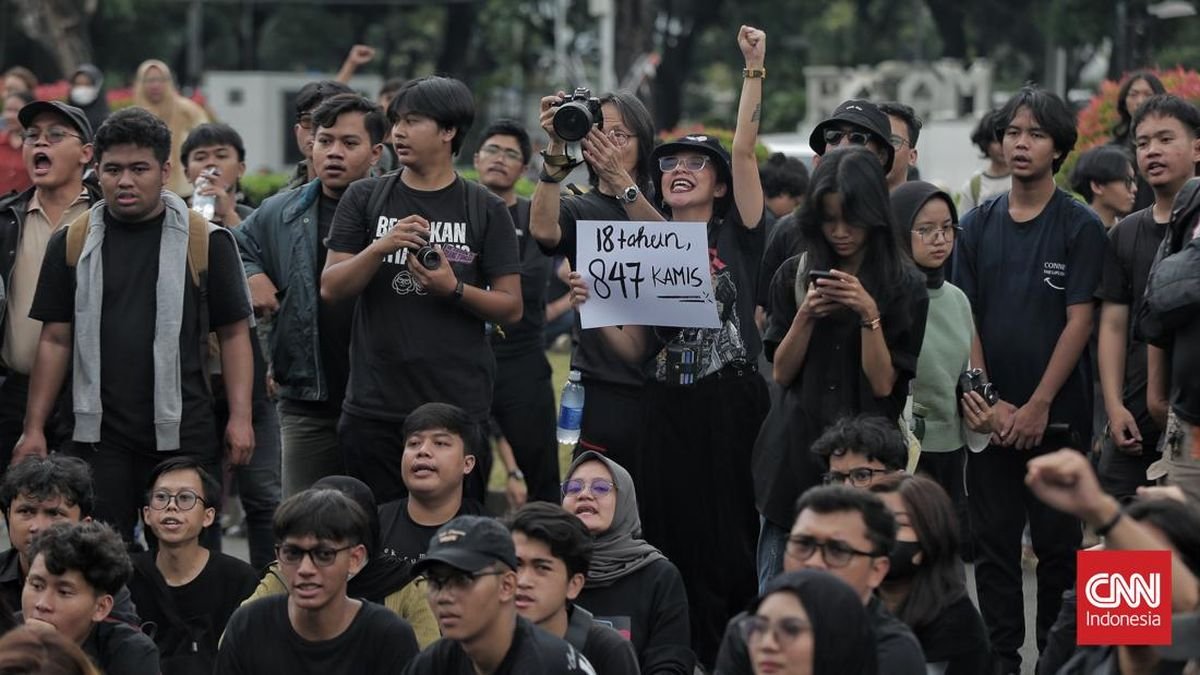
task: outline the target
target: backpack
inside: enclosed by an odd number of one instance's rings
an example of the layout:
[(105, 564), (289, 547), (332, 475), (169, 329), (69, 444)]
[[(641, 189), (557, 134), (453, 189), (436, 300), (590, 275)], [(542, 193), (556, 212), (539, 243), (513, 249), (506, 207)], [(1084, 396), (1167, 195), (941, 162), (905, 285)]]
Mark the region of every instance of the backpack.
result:
[[(212, 232), (224, 229), (211, 223), (201, 215), (188, 209), (188, 238), (187, 265), (193, 285), (199, 290), (199, 296), (197, 309), (201, 327), (207, 327), (209, 322), (207, 277), (209, 250), (209, 236)], [(69, 224), (66, 236), (66, 262), (69, 268), (75, 268), (81, 256), (89, 228), (90, 209)], [(217, 348), (216, 341), (210, 338), (211, 332), (202, 331), (200, 341), (200, 355), (215, 355)], [(211, 387), (210, 377), (204, 377), (206, 386)]]
[(1200, 220), (1200, 179), (1193, 178), (1188, 181), (1176, 197), (1166, 235), (1158, 250), (1147, 281), (1144, 297), (1137, 300), (1132, 312), (1135, 317), (1135, 333), (1151, 344), (1162, 347), (1169, 345), (1174, 332), (1200, 313), (1200, 240), (1187, 238)]
[[(369, 198), (366, 212), (369, 218), (368, 222), (377, 222), (382, 213), (383, 204), (387, 197), (394, 189), (403, 169), (402, 168), (385, 175), (376, 183)], [(463, 179), (466, 189), (466, 202), (468, 223), (486, 223), (487, 201), (488, 197), (491, 193), (484, 187), (473, 181)]]

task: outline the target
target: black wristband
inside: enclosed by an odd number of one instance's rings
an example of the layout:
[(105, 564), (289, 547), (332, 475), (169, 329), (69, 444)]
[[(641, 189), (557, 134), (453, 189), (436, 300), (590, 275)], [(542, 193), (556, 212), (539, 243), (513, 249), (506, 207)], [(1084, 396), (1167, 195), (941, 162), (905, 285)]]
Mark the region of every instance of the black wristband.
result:
[(1116, 514), (1107, 522), (1095, 529), (1095, 534), (1100, 537), (1104, 537), (1108, 535), (1111, 530), (1120, 522), (1124, 515), (1122, 510), (1119, 507)]
[(458, 280), (455, 288), (451, 297), (452, 301), (457, 304), (461, 302), (464, 296), (464, 284), (462, 280)]

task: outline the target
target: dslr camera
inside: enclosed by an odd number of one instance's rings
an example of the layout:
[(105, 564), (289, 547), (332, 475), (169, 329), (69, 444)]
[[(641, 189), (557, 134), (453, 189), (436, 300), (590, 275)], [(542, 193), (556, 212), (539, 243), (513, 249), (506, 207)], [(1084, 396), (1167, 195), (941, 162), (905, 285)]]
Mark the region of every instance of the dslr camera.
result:
[(571, 95), (555, 104), (556, 110), (552, 119), (553, 127), (556, 135), (567, 142), (577, 142), (586, 136), (591, 127), (603, 128), (603, 122), (600, 99), (592, 96), (590, 89), (583, 87), (575, 89)]
[(995, 405), (999, 399), (999, 393), (995, 386), (991, 383), (985, 381), (982, 370), (978, 368), (973, 368), (961, 373), (958, 384), (959, 388), (963, 394), (973, 391), (978, 394), (990, 405)]
[(439, 268), (441, 264), (441, 257), (430, 243), (426, 243), (414, 252), (412, 254), (421, 265), (428, 270), (435, 270)]

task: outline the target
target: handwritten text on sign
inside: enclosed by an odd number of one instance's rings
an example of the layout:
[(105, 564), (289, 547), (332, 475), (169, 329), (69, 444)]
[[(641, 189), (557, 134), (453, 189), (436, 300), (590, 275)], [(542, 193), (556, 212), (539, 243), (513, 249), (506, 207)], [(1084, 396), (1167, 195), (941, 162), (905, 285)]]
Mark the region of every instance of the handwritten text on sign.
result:
[(578, 221), (577, 226), (577, 259), (579, 271), (589, 285), (590, 297), (581, 308), (581, 326), (585, 328), (619, 325), (639, 325), (720, 328), (715, 300), (713, 296), (706, 227), (704, 223)]

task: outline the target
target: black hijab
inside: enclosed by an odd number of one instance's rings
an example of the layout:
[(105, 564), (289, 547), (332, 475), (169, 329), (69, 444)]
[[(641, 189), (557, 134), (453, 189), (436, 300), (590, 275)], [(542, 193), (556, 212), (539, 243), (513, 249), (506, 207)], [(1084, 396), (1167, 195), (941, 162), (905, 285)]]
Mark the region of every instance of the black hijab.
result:
[(753, 614), (765, 598), (777, 592), (789, 592), (797, 597), (804, 608), (813, 632), (813, 675), (874, 675), (878, 672), (876, 639), (872, 625), (862, 600), (847, 583), (827, 572), (815, 569), (784, 573), (772, 578), (750, 610)]
[[(957, 226), (958, 217), (954, 201), (950, 195), (933, 184), (922, 181), (909, 181), (893, 189), (890, 194), (891, 207), (896, 236), (902, 249), (912, 256), (912, 226), (917, 215), (923, 206), (932, 198), (941, 197), (949, 207), (952, 222)], [(944, 265), (936, 268), (930, 268), (917, 264), (918, 268), (926, 275), (926, 287), (932, 289), (940, 288), (944, 282)]]
[(319, 480), (311, 486), (315, 489), (333, 489), (343, 493), (357, 503), (367, 513), (369, 520), (370, 540), (364, 543), (367, 549), (367, 564), (348, 581), (347, 592), (348, 597), (364, 599), (382, 605), (387, 596), (401, 589), (413, 579), (410, 563), (382, 554), (379, 543), (380, 533), (380, 521), (373, 493), (367, 485), (354, 478), (346, 476), (329, 476)]

